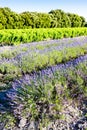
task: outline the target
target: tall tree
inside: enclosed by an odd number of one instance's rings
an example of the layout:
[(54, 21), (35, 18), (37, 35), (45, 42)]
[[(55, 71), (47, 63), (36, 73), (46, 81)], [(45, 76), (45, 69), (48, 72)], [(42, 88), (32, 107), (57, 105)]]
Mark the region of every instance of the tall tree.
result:
[[(53, 20), (52, 21), (53, 27), (54, 25), (54, 21), (55, 23), (56, 28), (57, 27), (70, 27), (71, 25), (70, 19), (69, 18), (66, 13), (65, 13), (61, 10), (57, 10), (59, 9), (55, 10), (52, 10), (48, 13), (51, 14)], [(56, 21), (57, 22), (55, 22), (55, 21)]]
[(82, 25), (82, 20), (80, 16), (76, 14), (74, 14), (68, 13), (67, 15), (69, 16), (71, 23), (71, 27), (81, 27)]

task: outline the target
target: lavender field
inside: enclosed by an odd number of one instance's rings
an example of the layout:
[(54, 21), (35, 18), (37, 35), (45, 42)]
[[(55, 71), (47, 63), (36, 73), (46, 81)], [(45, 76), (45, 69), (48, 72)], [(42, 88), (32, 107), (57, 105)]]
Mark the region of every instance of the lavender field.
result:
[(47, 128), (47, 130), (57, 130), (53, 127), (55, 127), (59, 130), (87, 130), (87, 36), (79, 36), (81, 37), (67, 38), (35, 42), (30, 43), (26, 43), (18, 45), (8, 46), (1, 46), (0, 49), (0, 130), (39, 130)]

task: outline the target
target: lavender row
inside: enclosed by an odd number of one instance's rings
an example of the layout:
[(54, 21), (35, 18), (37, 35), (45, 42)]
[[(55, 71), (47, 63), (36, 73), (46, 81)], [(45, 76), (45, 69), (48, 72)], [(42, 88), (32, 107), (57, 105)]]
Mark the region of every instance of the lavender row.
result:
[(13, 83), (13, 87), (16, 88), (18, 87), (16, 86), (21, 86), (23, 84), (31, 85), (32, 81), (36, 82), (38, 79), (45, 79), (45, 81), (48, 77), (48, 79), (53, 78), (55, 73), (58, 71), (66, 72), (68, 70), (66, 69), (72, 70), (77, 66), (80, 64), (86, 64), (87, 66), (87, 55), (83, 56), (81, 56), (73, 60), (69, 61), (68, 62), (64, 64), (60, 64), (49, 67), (47, 67), (47, 68), (40, 71), (29, 74), (27, 74), (20, 79), (21, 80), (17, 80)]
[(61, 76), (62, 73), (66, 78), (69, 72), (76, 72), (77, 70), (79, 76), (81, 72), (81, 77), (83, 76), (86, 83), (87, 83), (87, 55), (83, 56), (81, 56), (76, 59), (75, 59), (64, 64), (60, 64), (53, 66), (47, 68), (40, 71), (29, 74), (27, 74), (23, 76), (21, 77), (23, 78), (21, 78), (17, 80), (17, 79), (13, 81), (12, 86), (11, 88), (5, 91), (0, 92), (0, 113), (5, 114), (7, 112), (12, 112), (14, 116), (18, 118), (19, 119), (21, 119), (21, 115), (20, 111), (22, 110), (24, 104), (23, 104), (16, 99), (21, 99), (24, 97), (20, 97), (18, 96), (19, 90), (20, 89), (22, 88), (25, 89), (25, 86), (28, 85), (30, 87), (32, 87), (33, 84), (36, 88), (39, 84), (39, 83), (41, 84), (45, 83), (50, 82), (54, 79), (54, 82), (56, 77), (57, 79), (58, 80)]
[(87, 37), (78, 37), (76, 38), (69, 38), (57, 40), (53, 40), (40, 42), (36, 42), (27, 44), (23, 44), (19, 46), (8, 47), (4, 46), (6, 47), (1, 47), (0, 50), (0, 55), (2, 59), (1, 61), (6, 58), (7, 59), (12, 58), (14, 59), (16, 57), (29, 54), (29, 55), (33, 53), (40, 54), (42, 54), (50, 52), (54, 50), (63, 50), (67, 48), (70, 48), (78, 46), (82, 46), (86, 44), (87, 44)]
[[(31, 74), (27, 74), (23, 76), (21, 77), (23, 78), (21, 78), (17, 80), (17, 79), (13, 81), (12, 86), (11, 88), (5, 91), (1, 91), (0, 94), (0, 112), (2, 112), (2, 113), (6, 111), (9, 111), (10, 108), (11, 112), (13, 110), (15, 110), (15, 102), (16, 104), (18, 103), (14, 100), (17, 98), (17, 95), (19, 88), (24, 88), (26, 84), (27, 85), (32, 86), (32, 84), (33, 82), (33, 85), (38, 86), (39, 83), (42, 82), (40, 83), (45, 83), (49, 82), (53, 79), (55, 79), (55, 76), (58, 71), (57, 79), (60, 78), (62, 72), (63, 75), (63, 73), (65, 74), (70, 70), (71, 71), (75, 71), (73, 72), (77, 71), (74, 69), (78, 67), (78, 71), (79, 73), (82, 65), (84, 66), (82, 67), (84, 67), (85, 64), (86, 68), (84, 68), (82, 69), (85, 69), (83, 75), (86, 76), (86, 77), (84, 77), (86, 81), (87, 77), (87, 59), (87, 55), (83, 56), (81, 56), (78, 58), (72, 61), (67, 62), (67, 63), (53, 66), (49, 67), (46, 69), (44, 69), (38, 72), (35, 72)], [(64, 75), (66, 76), (68, 75), (66, 75)]]

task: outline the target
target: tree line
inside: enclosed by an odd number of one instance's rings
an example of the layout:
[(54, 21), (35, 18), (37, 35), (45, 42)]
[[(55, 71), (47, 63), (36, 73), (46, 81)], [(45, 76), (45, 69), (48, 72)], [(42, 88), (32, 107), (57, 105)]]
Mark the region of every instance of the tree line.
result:
[(0, 29), (20, 29), (37, 28), (57, 28), (74, 27), (86, 27), (87, 25), (87, 23), (84, 17), (82, 16), (78, 16), (80, 15), (70, 13), (66, 13), (63, 11), (58, 9), (54, 10), (49, 11), (51, 12), (46, 13), (30, 12), (29, 11), (20, 13), (21, 14), (14, 13), (16, 12), (11, 11), (11, 9), (7, 7), (3, 7), (5, 8), (0, 8)]

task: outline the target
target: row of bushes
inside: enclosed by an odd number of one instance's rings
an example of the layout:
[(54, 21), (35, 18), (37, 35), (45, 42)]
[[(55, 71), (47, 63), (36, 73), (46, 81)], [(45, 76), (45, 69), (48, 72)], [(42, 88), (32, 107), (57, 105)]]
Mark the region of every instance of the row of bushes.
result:
[(57, 28), (43, 29), (39, 28), (41, 29), (17, 29), (0, 30), (0, 45), (8, 45), (15, 44), (26, 43), (30, 42), (39, 41), (51, 39), (58, 39), (72, 37), (82, 36), (86, 36), (87, 34), (87, 28)]
[(73, 59), (77, 58), (79, 56), (87, 54), (87, 45), (83, 45), (83, 46), (74, 47), (70, 48), (66, 48), (64, 52), (64, 50), (60, 51), (52, 51), (45, 54), (34, 54), (34, 53), (31, 55), (27, 55), (26, 57), (26, 55), (21, 58), (21, 60), (14, 62), (14, 60), (11, 61), (13, 62), (6, 61), (1, 63), (0, 66), (0, 73), (5, 75), (8, 78), (4, 79), (4, 78), (1, 80), (5, 80), (9, 78), (10, 81), (10, 77), (12, 80), (12, 77), (17, 76), (19, 77), (20, 76), (23, 74), (30, 73), (36, 71), (38, 71), (47, 67), (55, 65), (61, 63), (65, 63), (70, 60)]
[(44, 13), (32, 12), (25, 12), (18, 14), (12, 11), (7, 7), (3, 8), (0, 8), (0, 29), (18, 29), (39, 28), (56, 28), (73, 27), (83, 27), (87, 25), (85, 18), (76, 14), (66, 13), (63, 11), (58, 9), (56, 10), (52, 10), (48, 13)]
[[(32, 86), (30, 86), (23, 84), (24, 87), (19, 88), (17, 92), (17, 94), (14, 100), (14, 94), (10, 97), (11, 99), (10, 98), (11, 103), (8, 104), (13, 105), (13, 103), (16, 110), (12, 110), (12, 114), (9, 110), (8, 113), (4, 113), (0, 114), (0, 122), (6, 122), (5, 125), (5, 129), (14, 129), (16, 123), (17, 126), (20, 117), (24, 119), (29, 119), (26, 121), (31, 122), (33, 119), (33, 121), (37, 121), (39, 122), (38, 124), (40, 128), (45, 127), (51, 122), (58, 119), (66, 121), (66, 113), (64, 113), (64, 109), (66, 108), (66, 102), (70, 105), (74, 104), (74, 106), (78, 107), (80, 104), (84, 96), (84, 100), (87, 96), (87, 86), (86, 88), (87, 83), (86, 76), (87, 72), (87, 68), (85, 63), (83, 62), (84, 63), (79, 63), (76, 67), (72, 68), (71, 67), (66, 69), (66, 71), (63, 70), (65, 69), (61, 69), (59, 72), (58, 70), (54, 73), (52, 78), (50, 78), (44, 77), (44, 81), (41, 77), (36, 79), (37, 83), (33, 81), (31, 85)], [(80, 111), (80, 116), (82, 116), (81, 112)], [(84, 116), (86, 116), (85, 113)], [(20, 114), (19, 112), (20, 109)]]

